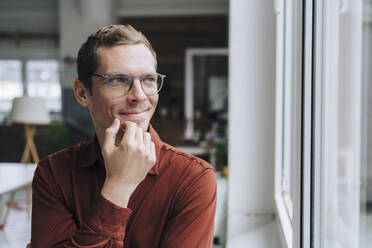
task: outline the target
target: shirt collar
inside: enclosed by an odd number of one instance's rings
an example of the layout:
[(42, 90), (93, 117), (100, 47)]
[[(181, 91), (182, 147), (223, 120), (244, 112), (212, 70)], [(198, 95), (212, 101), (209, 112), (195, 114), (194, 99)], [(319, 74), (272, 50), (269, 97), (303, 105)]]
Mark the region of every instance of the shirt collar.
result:
[[(85, 142), (78, 144), (79, 150), (82, 152), (78, 155), (79, 157), (79, 167), (88, 167), (94, 165), (97, 160), (103, 162), (103, 159), (100, 146), (96, 134), (93, 138)], [(149, 128), (148, 130), (151, 135), (151, 140), (155, 143), (156, 157), (156, 162), (154, 166), (150, 169), (149, 174), (152, 175), (159, 175), (159, 158), (161, 150), (163, 143), (157, 133), (153, 128), (151, 124), (149, 124)]]

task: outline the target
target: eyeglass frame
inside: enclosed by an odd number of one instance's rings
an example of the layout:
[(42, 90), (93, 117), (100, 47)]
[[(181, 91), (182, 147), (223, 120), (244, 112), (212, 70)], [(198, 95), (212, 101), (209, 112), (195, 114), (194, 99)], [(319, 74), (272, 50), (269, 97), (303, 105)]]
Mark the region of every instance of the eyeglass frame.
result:
[[(131, 78), (131, 83), (127, 92), (125, 95), (127, 95), (133, 87), (135, 79), (139, 79), (140, 83), (142, 89), (146, 95), (153, 95), (157, 93), (162, 89), (166, 75), (162, 74), (155, 72), (157, 73), (150, 73), (144, 74), (138, 77), (136, 77), (126, 74), (122, 73), (106, 74), (101, 74), (93, 73), (89, 75), (101, 78), (103, 78), (107, 83), (108, 81), (108, 80), (114, 76), (125, 76), (129, 78)], [(147, 94), (144, 90), (142, 84), (141, 78), (147, 75), (156, 75), (162, 79), (161, 84), (158, 90), (155, 92), (151, 94)]]

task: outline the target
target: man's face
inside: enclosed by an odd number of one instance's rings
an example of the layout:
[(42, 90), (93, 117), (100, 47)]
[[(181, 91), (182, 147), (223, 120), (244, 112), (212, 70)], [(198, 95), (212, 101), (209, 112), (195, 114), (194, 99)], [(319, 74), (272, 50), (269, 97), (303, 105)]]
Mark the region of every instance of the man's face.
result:
[(147, 131), (149, 123), (156, 108), (158, 100), (158, 93), (151, 95), (146, 95), (142, 89), (140, 82), (138, 78), (142, 75), (156, 72), (155, 67), (155, 60), (151, 52), (143, 43), (140, 44), (124, 45), (117, 45), (109, 47), (99, 47), (97, 51), (99, 58), (99, 67), (95, 73), (98, 74), (115, 74), (120, 73), (132, 76), (137, 77), (131, 89), (126, 95), (118, 97), (110, 94), (103, 78), (96, 77), (92, 77), (92, 94), (87, 93), (87, 106), (90, 112), (96, 131), (101, 132), (111, 125), (116, 116), (121, 122), (128, 121), (134, 122), (145, 131)]

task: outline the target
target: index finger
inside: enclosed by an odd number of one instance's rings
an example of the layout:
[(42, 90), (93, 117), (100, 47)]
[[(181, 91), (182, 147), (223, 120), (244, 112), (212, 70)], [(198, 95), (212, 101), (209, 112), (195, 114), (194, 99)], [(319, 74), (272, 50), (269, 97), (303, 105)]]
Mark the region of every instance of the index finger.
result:
[(120, 122), (118, 119), (114, 119), (113, 123), (105, 130), (105, 134), (103, 147), (104, 146), (113, 146), (115, 143), (115, 139), (117, 134), (120, 127)]
[(125, 131), (124, 135), (123, 140), (130, 141), (128, 140), (133, 140), (135, 136), (137, 125), (136, 123), (128, 121), (125, 121), (124, 123)]

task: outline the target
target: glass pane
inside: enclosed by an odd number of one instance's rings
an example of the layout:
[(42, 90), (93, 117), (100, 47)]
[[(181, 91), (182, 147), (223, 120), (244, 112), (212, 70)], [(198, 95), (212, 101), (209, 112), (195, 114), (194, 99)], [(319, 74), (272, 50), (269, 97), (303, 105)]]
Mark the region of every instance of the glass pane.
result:
[(11, 110), (12, 101), (14, 97), (19, 97), (23, 95), (22, 72), (22, 65), (21, 61), (17, 60), (0, 60), (0, 120)]
[(61, 89), (59, 75), (59, 65), (57, 60), (33, 60), (27, 62), (26, 66), (27, 76), (27, 91), (29, 96), (34, 97), (41, 97), (45, 99), (47, 108), (51, 111), (57, 112), (61, 111)]
[(363, 138), (366, 134), (363, 129), (364, 110), (363, 106), (362, 57), (365, 52), (362, 47), (363, 25), (362, 0), (356, 0), (343, 3), (336, 1), (326, 1), (322, 2), (324, 9), (323, 17), (324, 23), (324, 31), (322, 35), (323, 45), (321, 70), (323, 71), (321, 88), (322, 94), (322, 118), (321, 142), (322, 146), (321, 153), (321, 189), (319, 222), (320, 232), (320, 243), (322, 248), (335, 248), (364, 247), (361, 242), (362, 236), (362, 198), (361, 193), (363, 189), (361, 182), (362, 175), (362, 164)]

